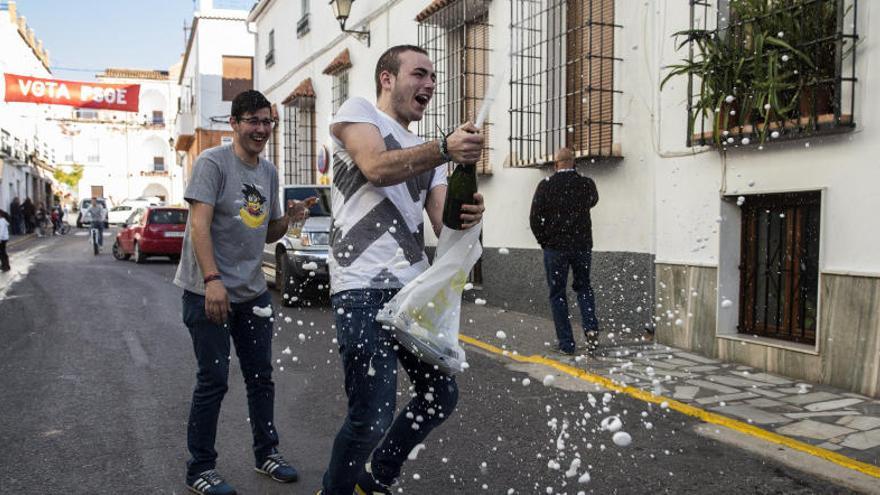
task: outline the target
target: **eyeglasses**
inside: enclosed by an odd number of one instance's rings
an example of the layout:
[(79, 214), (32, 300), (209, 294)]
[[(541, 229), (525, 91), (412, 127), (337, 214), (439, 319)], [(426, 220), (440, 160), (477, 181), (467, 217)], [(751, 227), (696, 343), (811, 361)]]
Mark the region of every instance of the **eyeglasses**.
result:
[(239, 118), (238, 121), (246, 123), (252, 126), (257, 127), (261, 125), (269, 128), (273, 128), (276, 124), (276, 121), (273, 119), (261, 119), (254, 117), (248, 118)]

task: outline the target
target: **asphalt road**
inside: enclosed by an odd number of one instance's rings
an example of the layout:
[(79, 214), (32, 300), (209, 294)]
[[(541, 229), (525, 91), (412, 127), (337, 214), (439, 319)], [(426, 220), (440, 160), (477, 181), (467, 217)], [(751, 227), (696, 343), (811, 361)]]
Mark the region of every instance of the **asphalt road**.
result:
[[(180, 319), (181, 291), (170, 283), (176, 266), (161, 258), (142, 265), (114, 260), (108, 250), (96, 257), (89, 253), (87, 238), (73, 233), (62, 238), (32, 240), (13, 249), (12, 264), (34, 260), (27, 274), (0, 297), (0, 494), (183, 493), (186, 422), (195, 370), (190, 338)], [(436, 494), (719, 493), (849, 493), (846, 489), (695, 433), (696, 420), (623, 396), (608, 396), (608, 404), (586, 385), (559, 379), (549, 387), (541, 384), (548, 370), (509, 364), (469, 348), (470, 369), (459, 378), (461, 396), (457, 413), (430, 437), (424, 450), (405, 466), (399, 493)], [(324, 303), (306, 308), (282, 308), (278, 294), (273, 291), (277, 311), (275, 343), (276, 420), (283, 454), (301, 471), (300, 482), (290, 485), (280, 485), (254, 473), (243, 381), (234, 365), (218, 428), (219, 471), (243, 494), (312, 494), (318, 488), (332, 440), (342, 420), (345, 401), (330, 312)], [(633, 442), (624, 448), (614, 443), (610, 432), (599, 429), (601, 419), (618, 414)], [(571, 478), (566, 476), (576, 455), (582, 460)], [(406, 397), (408, 381), (401, 379), (401, 402)], [(577, 482), (588, 471), (590, 482)]]

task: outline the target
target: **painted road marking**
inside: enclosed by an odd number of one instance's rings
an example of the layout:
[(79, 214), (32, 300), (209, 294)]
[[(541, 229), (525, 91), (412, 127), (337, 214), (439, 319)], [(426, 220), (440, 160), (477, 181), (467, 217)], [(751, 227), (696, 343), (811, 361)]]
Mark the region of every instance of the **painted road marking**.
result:
[(849, 469), (855, 470), (876, 478), (880, 478), (880, 467), (853, 459), (838, 453), (799, 441), (755, 426), (742, 421), (737, 420), (643, 390), (619, 384), (605, 377), (538, 355), (525, 356), (507, 351), (465, 335), (460, 335), (459, 340), (488, 352), (520, 362), (546, 365), (567, 374), (643, 401), (657, 404), (668, 403), (668, 408), (689, 416), (698, 418), (708, 423), (717, 424), (760, 439), (810, 454)]

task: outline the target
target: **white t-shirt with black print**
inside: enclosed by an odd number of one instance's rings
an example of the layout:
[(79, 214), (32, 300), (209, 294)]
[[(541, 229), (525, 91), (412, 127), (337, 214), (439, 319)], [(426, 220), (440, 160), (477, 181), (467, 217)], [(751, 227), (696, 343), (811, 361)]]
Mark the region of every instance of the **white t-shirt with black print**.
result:
[[(390, 289), (401, 288), (428, 268), (429, 264), (424, 249), (425, 218), (423, 214), (428, 192), (435, 187), (446, 184), (446, 167), (442, 165), (393, 186), (379, 187), (370, 183), (361, 172), (338, 139), (334, 135), (332, 206), (334, 219), (331, 231), (331, 250), (329, 264), (332, 294), (354, 289)], [(356, 97), (345, 101), (331, 123), (368, 123), (374, 125), (383, 137), (387, 150), (403, 149), (422, 144), (424, 140), (404, 127), (364, 98)]]

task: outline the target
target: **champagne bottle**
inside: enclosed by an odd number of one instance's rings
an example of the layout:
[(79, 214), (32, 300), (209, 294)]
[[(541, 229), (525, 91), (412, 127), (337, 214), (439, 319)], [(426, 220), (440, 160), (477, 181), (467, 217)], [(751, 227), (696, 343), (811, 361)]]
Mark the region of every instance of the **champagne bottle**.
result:
[(474, 204), (474, 195), (477, 191), (476, 164), (456, 164), (455, 169), (448, 179), (448, 185), (444, 204), (443, 217), (443, 224), (452, 229), (458, 230), (462, 230), (462, 221), (460, 217), (462, 213), (462, 205), (467, 204)]

